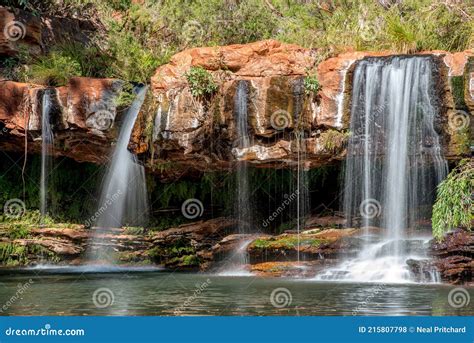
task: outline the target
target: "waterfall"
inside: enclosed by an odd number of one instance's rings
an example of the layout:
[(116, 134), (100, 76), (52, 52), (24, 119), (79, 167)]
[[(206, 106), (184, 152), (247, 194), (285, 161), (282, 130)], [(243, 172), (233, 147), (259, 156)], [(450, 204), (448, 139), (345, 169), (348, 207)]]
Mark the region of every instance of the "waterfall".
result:
[(49, 175), (52, 163), (52, 148), (54, 143), (54, 139), (52, 130), (50, 117), (52, 104), (51, 103), (51, 96), (49, 90), (45, 90), (43, 94), (42, 99), (41, 138), (42, 142), (41, 157), (41, 165), (40, 188), (40, 210), (42, 223), (44, 223), (44, 219), (48, 212), (47, 200), (48, 182)]
[[(406, 264), (407, 259), (427, 258), (420, 239), (409, 237), (407, 230), (415, 230), (421, 219), (430, 217), (429, 210), (434, 200), (436, 186), (447, 175), (447, 164), (442, 156), (439, 137), (434, 126), (438, 100), (435, 90), (434, 78), (437, 72), (431, 56), (396, 56), (385, 58), (369, 58), (359, 61), (354, 72), (350, 129), (351, 133), (345, 165), (344, 206), (348, 227), (360, 226), (366, 229), (361, 252), (357, 258), (344, 261), (341, 266), (331, 269), (316, 278), (321, 279), (338, 279), (358, 281), (397, 282), (409, 282), (411, 277)], [(384, 234), (374, 236), (372, 227), (380, 227)]]
[(302, 115), (303, 111), (305, 91), (304, 84), (304, 78), (297, 78), (293, 84), (292, 90), (293, 96), (293, 117), (295, 129), (293, 140), (296, 144), (297, 159), (296, 176), (296, 184), (293, 191), (297, 194), (296, 209), (296, 215), (297, 245), (297, 259), (300, 263), (300, 234), (302, 229), (304, 230), (306, 222), (306, 217), (309, 211), (310, 206), (309, 203), (309, 185), (308, 172), (306, 166), (306, 152), (304, 124)]
[[(113, 228), (119, 228), (126, 225), (135, 226), (141, 226), (146, 224), (148, 215), (148, 205), (146, 183), (144, 167), (138, 163), (137, 157), (128, 150), (128, 146), (135, 122), (146, 95), (147, 87), (141, 87), (138, 91), (136, 97), (124, 117), (117, 142), (113, 152), (111, 160), (102, 183), (99, 207), (95, 215), (95, 224), (97, 228), (92, 240), (91, 245), (99, 245), (105, 248), (110, 242), (108, 237)], [(109, 257), (106, 249), (98, 248), (92, 254), (91, 259), (97, 260)]]
[[(234, 213), (237, 221), (239, 234), (247, 234), (251, 233), (252, 227), (252, 214), (250, 200), (248, 169), (247, 162), (243, 161), (237, 161), (236, 172), (236, 197)], [(237, 140), (234, 147), (241, 149), (246, 148), (250, 146), (250, 142), (248, 122), (248, 96), (249, 88), (248, 81), (241, 79), (238, 83), (234, 100), (234, 115), (236, 127)], [(232, 254), (228, 261), (229, 267), (224, 269), (221, 275), (244, 275), (249, 273), (243, 268), (248, 262), (248, 258), (246, 248), (250, 241), (244, 241)]]
[(304, 131), (296, 131), (294, 139), (296, 143), (297, 155), (296, 180), (294, 191), (297, 195), (296, 202), (296, 226), (298, 241), (297, 260), (300, 261), (300, 233), (305, 227), (306, 221), (310, 206), (309, 203), (309, 185), (308, 172), (305, 165), (306, 156), (305, 141), (305, 136)]
[[(239, 222), (239, 233), (244, 234), (249, 233), (249, 226), (252, 222), (250, 203), (248, 169), (246, 161), (238, 161), (237, 164), (236, 174), (237, 192), (237, 200), (235, 206), (235, 211), (237, 219)], [(236, 122), (237, 142), (237, 147), (240, 149), (246, 148), (250, 146), (249, 130), (248, 125), (248, 108), (247, 104), (248, 96), (248, 81), (240, 80), (238, 85), (234, 101), (234, 114)]]

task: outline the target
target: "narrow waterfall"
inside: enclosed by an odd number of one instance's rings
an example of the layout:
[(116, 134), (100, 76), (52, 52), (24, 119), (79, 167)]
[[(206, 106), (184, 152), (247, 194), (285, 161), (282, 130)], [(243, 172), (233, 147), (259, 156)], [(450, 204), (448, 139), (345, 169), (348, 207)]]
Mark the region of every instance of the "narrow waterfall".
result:
[(50, 174), (52, 163), (52, 148), (54, 143), (54, 139), (51, 124), (51, 120), (50, 116), (52, 107), (50, 90), (45, 90), (43, 94), (42, 99), (41, 138), (42, 142), (41, 159), (40, 193), (40, 210), (42, 223), (44, 223), (44, 219), (48, 212), (48, 201), (47, 197), (48, 189), (48, 181)]
[[(367, 58), (358, 63), (354, 72), (350, 129), (352, 134), (349, 143), (345, 166), (344, 206), (348, 227), (361, 227), (366, 229), (361, 252), (357, 258), (347, 260), (339, 266), (319, 275), (316, 279), (347, 280), (363, 282), (411, 282), (406, 262), (409, 259), (427, 259), (424, 247), (425, 241), (415, 232), (422, 220), (430, 217), (430, 210), (434, 200), (436, 186), (447, 175), (447, 164), (442, 156), (439, 136), (434, 126), (438, 100), (435, 90), (434, 78), (437, 72), (431, 56), (397, 56), (386, 58)], [(381, 235), (374, 227), (381, 228)]]
[[(249, 233), (252, 220), (250, 204), (248, 169), (246, 161), (239, 161), (237, 164), (236, 176), (237, 192), (237, 198), (235, 206), (235, 210), (236, 216), (239, 222), (239, 233), (244, 234)], [(237, 147), (241, 149), (249, 147), (250, 143), (248, 123), (248, 108), (247, 104), (248, 98), (248, 81), (240, 80), (238, 85), (234, 101), (234, 114), (236, 121), (236, 130), (238, 139), (237, 143)]]
[(304, 78), (298, 78), (293, 85), (293, 117), (295, 130), (293, 140), (296, 144), (297, 159), (296, 174), (296, 183), (292, 191), (297, 194), (296, 203), (296, 228), (298, 240), (297, 259), (299, 263), (300, 260), (300, 232), (305, 229), (306, 219), (310, 208), (309, 201), (309, 185), (308, 172), (306, 168), (306, 152), (305, 139), (306, 137), (304, 129), (303, 117), (302, 117), (305, 93), (304, 82)]
[(300, 262), (300, 253), (299, 249), (300, 245), (300, 233), (305, 227), (306, 221), (310, 206), (309, 203), (309, 185), (308, 172), (305, 167), (306, 151), (304, 144), (305, 135), (303, 130), (295, 132), (295, 138), (297, 153), (296, 182), (293, 191), (297, 195), (296, 200), (296, 207), (295, 211), (296, 215), (296, 226), (298, 241), (297, 261)]
[[(246, 161), (238, 161), (236, 168), (236, 198), (234, 208), (235, 217), (238, 223), (238, 228), (239, 234), (248, 234), (252, 232), (252, 214), (250, 200), (248, 169)], [(248, 96), (249, 88), (248, 81), (241, 79), (238, 83), (234, 100), (234, 115), (236, 127), (237, 140), (235, 144), (235, 148), (242, 149), (250, 146), (250, 142), (248, 122)], [(243, 268), (248, 262), (248, 258), (246, 248), (251, 241), (245, 241), (233, 252), (231, 257), (227, 261), (228, 265), (223, 270), (222, 275), (242, 275), (249, 273)]]
[(102, 260), (113, 261), (107, 249), (110, 245), (110, 237), (115, 228), (120, 228), (124, 226), (140, 226), (146, 224), (148, 216), (148, 204), (146, 183), (144, 167), (138, 163), (137, 157), (127, 149), (135, 122), (145, 98), (147, 87), (140, 87), (135, 99), (125, 115), (114, 151), (103, 181), (98, 210), (95, 215), (95, 232), (91, 244), (94, 250), (90, 253), (90, 259), (95, 261)]

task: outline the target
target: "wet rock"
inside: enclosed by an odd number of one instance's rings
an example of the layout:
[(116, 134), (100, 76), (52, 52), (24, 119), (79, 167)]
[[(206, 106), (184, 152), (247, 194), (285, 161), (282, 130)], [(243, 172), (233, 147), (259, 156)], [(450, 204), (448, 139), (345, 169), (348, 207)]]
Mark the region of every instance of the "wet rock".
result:
[(431, 282), (437, 279), (437, 269), (433, 263), (434, 262), (430, 259), (417, 260), (413, 259), (408, 259), (406, 262), (410, 271), (411, 277), (417, 282), (423, 283), (424, 282)]
[(299, 262), (295, 261), (283, 262), (269, 262), (259, 263), (252, 265), (250, 271), (254, 274), (261, 277), (281, 277), (304, 278), (313, 278), (317, 273), (333, 264), (330, 260), (314, 260), (312, 261), (303, 261)]
[(269, 236), (260, 237), (255, 240), (249, 245), (248, 250), (251, 264), (274, 261), (296, 261), (299, 254), (300, 260), (318, 260), (337, 257), (342, 253), (348, 255), (356, 252), (356, 246), (350, 238), (361, 231), (354, 229), (335, 230), (337, 229), (328, 229), (326, 230), (312, 230), (301, 233), (299, 237), (294, 233), (287, 233), (277, 236)]
[(456, 231), (449, 233), (443, 238), (441, 242), (432, 242), (431, 250), (434, 257), (434, 264), (440, 273), (443, 281), (455, 284), (473, 284), (474, 258), (474, 233), (463, 230), (456, 230)]
[(151, 259), (155, 262), (171, 269), (188, 270), (207, 270), (214, 258), (212, 250), (214, 246), (228, 235), (233, 233), (236, 229), (236, 224), (235, 220), (228, 218), (217, 218), (206, 221), (201, 221), (183, 225), (156, 233), (151, 239), (152, 245), (148, 252)]
[(12, 259), (4, 255), (0, 260), (0, 265), (8, 265), (12, 263), (16, 265), (32, 265), (40, 263), (59, 264), (67, 264), (71, 263), (78, 264), (84, 263), (88, 257), (85, 253), (88, 249), (93, 256), (96, 251), (98, 257), (112, 253), (111, 257), (120, 263), (140, 263), (149, 262), (148, 250), (152, 246), (145, 233), (131, 234), (126, 229), (86, 230), (83, 225), (70, 225), (66, 227), (62, 224), (43, 228), (39, 227), (27, 228), (24, 238), (11, 238), (11, 228), (3, 227), (0, 231), (0, 247), (5, 251), (18, 251), (18, 255)]

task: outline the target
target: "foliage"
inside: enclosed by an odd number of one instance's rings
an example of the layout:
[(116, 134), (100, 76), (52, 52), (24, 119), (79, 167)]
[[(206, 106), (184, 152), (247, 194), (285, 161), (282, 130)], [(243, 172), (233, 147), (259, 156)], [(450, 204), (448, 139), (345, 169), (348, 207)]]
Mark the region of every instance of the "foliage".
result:
[(474, 164), (473, 160), (466, 159), (461, 161), (457, 167), (453, 169), (445, 180), (438, 186), (436, 202), (433, 207), (432, 219), (433, 235), (436, 239), (440, 240), (446, 232), (454, 228), (463, 227), (471, 230), (471, 223), (474, 218), (473, 214), (472, 201), (474, 173)]
[(38, 57), (36, 61), (32, 64), (26, 72), (26, 81), (34, 83), (38, 83), (53, 86), (61, 86), (66, 84), (71, 77), (77, 76), (81, 76), (81, 66), (77, 61), (61, 52), (54, 51), (47, 55)]
[(14, 243), (0, 242), (0, 264), (7, 266), (14, 266), (26, 264), (27, 260), (27, 247)]
[(55, 51), (38, 61), (20, 62), (33, 68), (32, 80), (62, 82), (67, 74), (100, 77), (113, 77), (135, 82), (147, 82), (159, 66), (169, 61), (171, 55), (184, 49), (199, 46), (210, 46), (245, 43), (272, 38), (310, 48), (318, 48), (318, 56), (320, 60), (348, 49), (369, 50), (381, 50), (390, 49), (401, 53), (437, 49), (461, 52), (474, 44), (473, 7), (468, 1), (448, 2), (425, 0), (403, 0), (391, 5), (382, 5), (380, 1), (368, 0), (353, 1), (337, 0), (322, 3), (317, 1), (277, 0), (266, 1), (256, 0), (213, 0), (191, 1), (186, 0), (166, 1), (143, 0), (139, 4), (128, 0), (69, 0), (60, 2), (49, 0), (3, 0), (3, 4), (28, 10), (34, 13), (78, 17), (99, 23), (97, 31), (85, 46), (72, 43), (51, 47)]
[(312, 76), (306, 76), (304, 80), (304, 86), (306, 94), (317, 93), (320, 87), (319, 82), (316, 75)]
[(8, 233), (8, 237), (11, 239), (20, 239), (28, 237), (29, 233), (29, 229), (27, 226), (19, 224), (14, 225), (10, 226)]
[(21, 165), (23, 161), (23, 157), (17, 154), (4, 154), (0, 158), (0, 195), (0, 206), (10, 199), (19, 198), (25, 202), (26, 211), (19, 219), (11, 219), (0, 213), (0, 222), (6, 226), (21, 224), (28, 225), (49, 224), (60, 221), (69, 221), (82, 223), (96, 211), (97, 207), (94, 190), (98, 188), (101, 179), (100, 174), (101, 168), (90, 163), (78, 163), (72, 160), (64, 161), (55, 165), (48, 184), (48, 194), (50, 205), (49, 211), (51, 218), (47, 217), (42, 220), (38, 209), (40, 204), (39, 193), (39, 187), (41, 156), (28, 156), (24, 177), (25, 183), (23, 184)]
[(185, 75), (190, 88), (191, 94), (195, 97), (201, 97), (213, 94), (217, 90), (217, 86), (213, 79), (212, 75), (207, 71), (203, 68), (199, 66), (200, 67), (191, 67), (189, 71)]
[(325, 151), (329, 153), (337, 153), (341, 151), (344, 147), (347, 142), (349, 136), (349, 132), (342, 132), (334, 129), (330, 129), (321, 133), (320, 137), (321, 143)]
[(131, 105), (135, 99), (136, 95), (134, 92), (134, 87), (132, 83), (127, 81), (123, 84), (123, 85), (118, 97), (115, 100), (117, 107), (127, 107)]

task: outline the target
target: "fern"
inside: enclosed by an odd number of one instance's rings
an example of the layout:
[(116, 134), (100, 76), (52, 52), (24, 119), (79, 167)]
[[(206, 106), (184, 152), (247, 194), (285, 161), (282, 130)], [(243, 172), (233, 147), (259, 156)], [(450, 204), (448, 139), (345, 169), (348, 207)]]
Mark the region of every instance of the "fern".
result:
[(432, 220), (433, 236), (439, 240), (451, 229), (461, 227), (471, 230), (471, 223), (474, 218), (473, 216), (472, 201), (474, 173), (474, 161), (466, 159), (461, 161), (457, 167), (451, 171), (447, 178), (438, 186), (437, 194), (437, 198), (433, 208)]

